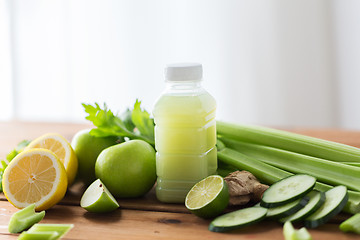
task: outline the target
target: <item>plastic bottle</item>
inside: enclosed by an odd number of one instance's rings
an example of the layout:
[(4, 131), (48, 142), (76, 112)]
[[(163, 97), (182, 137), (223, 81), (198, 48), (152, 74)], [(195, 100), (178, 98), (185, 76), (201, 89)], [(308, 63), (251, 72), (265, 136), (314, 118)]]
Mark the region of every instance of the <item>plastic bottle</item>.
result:
[(157, 101), (154, 107), (153, 112), (155, 123), (155, 147), (157, 151), (156, 159), (157, 177), (156, 196), (161, 202), (183, 203), (188, 192), (195, 183), (208, 176), (215, 173), (217, 169), (216, 136), (216, 123), (215, 119), (216, 111), (216, 100), (201, 86), (202, 76), (202, 65), (194, 63), (185, 63), (168, 65), (165, 70), (166, 89)]

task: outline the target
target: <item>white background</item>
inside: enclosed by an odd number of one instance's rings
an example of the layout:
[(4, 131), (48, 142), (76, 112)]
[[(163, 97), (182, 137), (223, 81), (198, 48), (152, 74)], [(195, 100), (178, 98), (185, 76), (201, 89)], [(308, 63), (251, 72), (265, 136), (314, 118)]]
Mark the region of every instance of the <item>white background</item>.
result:
[(218, 101), (218, 118), (227, 121), (286, 127), (310, 127), (360, 129), (360, 1), (352, 0), (341, 1), (317, 0), (270, 0), (266, 1), (246, 0), (92, 0), (0, 0), (0, 120), (61, 121), (83, 122), (85, 114), (80, 103), (106, 103), (115, 112), (120, 112), (131, 106), (138, 97), (149, 112), (164, 87), (163, 68), (168, 63), (191, 61), (203, 63), (204, 71), (204, 86)]

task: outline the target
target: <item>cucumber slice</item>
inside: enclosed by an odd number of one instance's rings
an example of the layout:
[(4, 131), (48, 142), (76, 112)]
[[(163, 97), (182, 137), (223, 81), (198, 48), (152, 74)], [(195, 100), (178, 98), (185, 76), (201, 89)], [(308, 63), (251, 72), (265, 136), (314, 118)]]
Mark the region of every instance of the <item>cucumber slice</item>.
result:
[(262, 220), (266, 217), (267, 209), (262, 207), (254, 206), (252, 207), (242, 209), (222, 215), (216, 218), (211, 222), (209, 226), (209, 230), (215, 232), (223, 232), (232, 230), (236, 229), (253, 224), (254, 224)]
[(280, 219), (279, 221), (284, 223), (288, 221), (291, 222), (298, 222), (304, 219), (309, 216), (322, 206), (325, 201), (325, 192), (312, 191), (307, 195), (310, 199), (307, 205), (303, 208), (297, 212), (290, 216)]
[(296, 199), (295, 201), (288, 203), (284, 205), (272, 208), (269, 208), (267, 214), (267, 218), (276, 219), (283, 218), (291, 215), (297, 212), (305, 206), (309, 202), (309, 198), (308, 196), (304, 196), (304, 197), (300, 199)]
[(264, 192), (260, 205), (264, 207), (270, 208), (280, 206), (293, 201), (300, 198), (304, 196), (312, 190), (316, 182), (316, 178), (309, 175), (303, 174), (297, 174), (283, 179), (277, 182), (272, 185)]
[(326, 198), (326, 199), (323, 205), (316, 211), (308, 217), (305, 219), (304, 223), (305, 227), (311, 228), (315, 228), (325, 223), (331, 219), (333, 217), (342, 211), (342, 210), (345, 206), (348, 200), (347, 188), (344, 186), (337, 186), (325, 192)]

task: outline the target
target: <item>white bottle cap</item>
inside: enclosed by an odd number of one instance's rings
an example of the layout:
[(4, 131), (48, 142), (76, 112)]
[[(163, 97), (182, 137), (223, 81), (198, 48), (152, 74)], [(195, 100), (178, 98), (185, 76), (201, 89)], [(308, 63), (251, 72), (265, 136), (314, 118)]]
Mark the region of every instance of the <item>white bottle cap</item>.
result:
[(172, 81), (176, 82), (185, 81), (201, 81), (202, 79), (202, 65), (198, 63), (178, 63), (174, 64), (170, 64), (166, 66), (165, 71), (165, 81)]

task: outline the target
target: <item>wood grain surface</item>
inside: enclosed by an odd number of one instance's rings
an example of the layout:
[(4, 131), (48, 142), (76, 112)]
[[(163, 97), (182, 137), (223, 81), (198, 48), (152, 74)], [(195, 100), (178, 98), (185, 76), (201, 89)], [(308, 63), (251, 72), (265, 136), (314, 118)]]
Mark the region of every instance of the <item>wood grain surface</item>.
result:
[[(284, 239), (282, 233), (282, 225), (273, 221), (265, 221), (252, 226), (227, 233), (215, 233), (208, 231), (209, 220), (204, 220), (193, 215), (181, 204), (165, 204), (158, 201), (153, 189), (145, 197), (134, 199), (118, 199), (121, 208), (111, 213), (105, 214), (98, 214), (90, 213), (80, 207), (79, 202), (82, 194), (85, 189), (81, 184), (75, 184), (68, 191), (65, 198), (57, 205), (46, 211), (45, 217), (41, 223), (72, 223), (75, 227), (62, 239), (173, 239), (253, 239), (257, 240), (264, 239)], [(0, 122), (0, 159), (5, 157), (8, 152), (19, 142), (24, 139), (32, 139), (48, 132), (57, 132), (63, 135), (70, 141), (72, 137), (78, 130), (92, 126), (88, 124), (61, 123), (18, 122)], [(290, 129), (294, 132), (360, 147), (360, 132), (334, 129)], [(309, 230), (314, 239), (338, 240), (353, 239), (360, 239), (359, 235), (342, 233), (338, 228), (339, 223), (347, 218), (347, 214), (340, 214), (328, 223), (318, 228)], [(0, 239), (17, 239), (18, 234), (10, 234), (7, 229), (7, 225), (12, 214), (18, 210), (7, 201), (3, 194), (0, 194)], [(226, 211), (234, 210), (230, 208)]]

